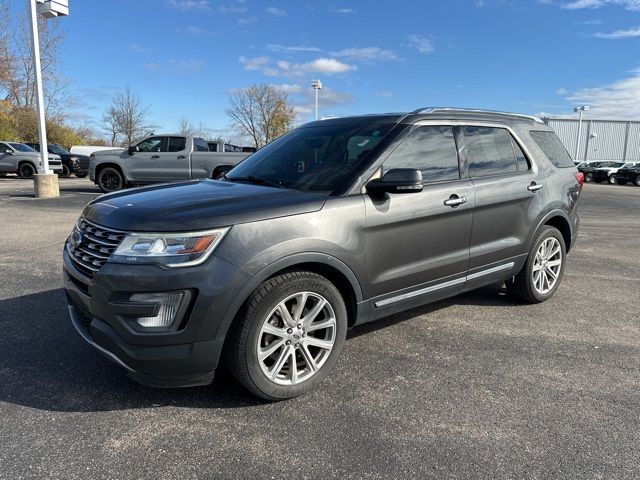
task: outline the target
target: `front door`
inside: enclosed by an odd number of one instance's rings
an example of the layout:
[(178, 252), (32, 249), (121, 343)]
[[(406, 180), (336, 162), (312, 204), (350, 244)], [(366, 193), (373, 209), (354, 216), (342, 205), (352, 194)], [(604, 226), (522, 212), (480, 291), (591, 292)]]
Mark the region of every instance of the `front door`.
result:
[(164, 180), (163, 164), (168, 154), (167, 149), (168, 141), (168, 137), (164, 136), (155, 136), (144, 139), (136, 145), (137, 151), (126, 159), (128, 175), (131, 180), (142, 183), (160, 181)]
[(14, 171), (16, 168), (13, 155), (5, 152), (9, 150), (13, 151), (9, 146), (3, 143), (0, 143), (0, 171), (7, 172)]
[(369, 297), (373, 297), (374, 317), (380, 316), (455, 294), (463, 290), (468, 266), (474, 195), (471, 181), (461, 177), (456, 138), (457, 127), (450, 125), (419, 124), (412, 127), (402, 142), (383, 163), (383, 172), (395, 168), (415, 168), (422, 171), (424, 187), (420, 193), (390, 194), (384, 199), (378, 200), (365, 195), (367, 260), (369, 275)]

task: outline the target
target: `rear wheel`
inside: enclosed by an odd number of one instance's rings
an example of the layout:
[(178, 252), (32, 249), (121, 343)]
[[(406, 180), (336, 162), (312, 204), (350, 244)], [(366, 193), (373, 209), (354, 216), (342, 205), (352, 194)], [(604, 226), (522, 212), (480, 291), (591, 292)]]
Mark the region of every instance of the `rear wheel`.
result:
[(31, 164), (26, 162), (19, 165), (18, 173), (21, 178), (26, 179), (32, 179), (36, 172), (35, 167)]
[(615, 175), (610, 175), (608, 181), (609, 179), (609, 183), (613, 185), (617, 184), (617, 181)]
[(590, 183), (593, 181), (593, 174), (591, 173), (586, 173), (584, 177), (585, 182)]
[(537, 235), (522, 270), (514, 277), (506, 282), (507, 289), (517, 298), (528, 303), (539, 303), (547, 300), (553, 296), (560, 284), (564, 271), (564, 261), (566, 250), (564, 239), (560, 231), (550, 226), (545, 226)]
[(62, 170), (58, 173), (58, 177), (61, 178), (67, 178), (71, 176), (71, 172), (68, 166), (64, 164), (62, 164)]
[(302, 395), (317, 386), (331, 371), (344, 345), (347, 327), (347, 316), (345, 304), (337, 288), (324, 277), (308, 271), (293, 271), (269, 279), (254, 291), (230, 331), (225, 346), (225, 358), (231, 372), (238, 381), (254, 394), (268, 400), (282, 400)]
[(103, 192), (107, 193), (119, 190), (124, 187), (124, 182), (122, 174), (114, 168), (110, 167), (104, 167), (98, 174), (97, 179), (97, 183), (99, 187)]

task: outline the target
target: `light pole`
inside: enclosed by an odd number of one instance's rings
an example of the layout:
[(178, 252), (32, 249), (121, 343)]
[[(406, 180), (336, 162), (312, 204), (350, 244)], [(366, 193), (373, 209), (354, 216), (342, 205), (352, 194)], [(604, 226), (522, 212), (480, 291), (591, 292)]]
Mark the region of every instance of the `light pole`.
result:
[(311, 86), (312, 86), (315, 92), (315, 120), (318, 120), (318, 91), (323, 89), (322, 82), (319, 80), (312, 80), (311, 82)]
[(48, 18), (69, 15), (68, 0), (28, 0), (29, 5), (32, 42), (32, 59), (35, 78), (36, 96), (36, 112), (39, 134), (39, 139), (41, 162), (38, 172), (34, 177), (34, 189), (37, 197), (59, 197), (59, 190), (57, 178), (49, 168), (48, 159), (48, 147), (47, 142), (41, 66), (38, 25), (38, 15)]
[(577, 136), (575, 149), (574, 160), (578, 161), (577, 160), (579, 148), (579, 145), (581, 137), (581, 128), (583, 112), (589, 110), (590, 106), (588, 105), (582, 105), (574, 108), (574, 112), (579, 113), (579, 119)]

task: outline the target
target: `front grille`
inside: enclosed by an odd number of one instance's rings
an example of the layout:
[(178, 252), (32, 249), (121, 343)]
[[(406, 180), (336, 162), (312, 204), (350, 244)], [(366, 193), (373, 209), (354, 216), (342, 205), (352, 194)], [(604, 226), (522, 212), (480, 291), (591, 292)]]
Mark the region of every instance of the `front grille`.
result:
[(126, 232), (115, 230), (100, 226), (81, 218), (77, 223), (72, 233), (67, 242), (67, 249), (71, 259), (73, 260), (76, 266), (82, 273), (91, 278), (107, 261), (126, 235)]

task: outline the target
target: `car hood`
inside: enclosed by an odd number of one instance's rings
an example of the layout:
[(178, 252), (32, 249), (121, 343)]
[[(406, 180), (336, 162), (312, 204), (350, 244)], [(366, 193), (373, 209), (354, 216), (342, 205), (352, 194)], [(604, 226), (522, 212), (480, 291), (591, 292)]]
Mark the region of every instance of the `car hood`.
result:
[(201, 230), (310, 212), (320, 210), (326, 201), (326, 195), (256, 185), (208, 180), (201, 180), (179, 183), (158, 185), (114, 193), (102, 196), (88, 204), (82, 213), (87, 220), (114, 229), (129, 231), (145, 231), (168, 232)]

